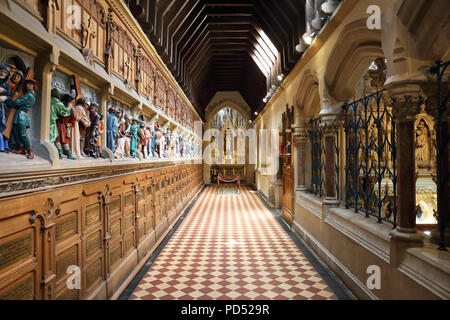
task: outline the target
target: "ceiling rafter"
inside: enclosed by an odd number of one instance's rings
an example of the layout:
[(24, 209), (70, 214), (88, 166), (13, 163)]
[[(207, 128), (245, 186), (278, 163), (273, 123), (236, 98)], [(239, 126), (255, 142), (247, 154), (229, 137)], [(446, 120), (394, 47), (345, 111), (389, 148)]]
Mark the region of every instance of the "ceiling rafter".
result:
[(131, 0), (127, 2), (131, 11), (141, 25), (163, 60), (200, 114), (204, 116), (204, 109), (216, 91), (225, 90), (239, 91), (253, 109), (257, 110), (261, 107), (263, 98), (270, 82), (257, 65), (258, 63), (266, 69), (281, 71), (271, 71), (270, 78), (276, 72), (288, 73), (300, 56), (295, 50), (296, 43), (304, 30), (304, 0), (280, 0), (274, 1), (254, 0)]

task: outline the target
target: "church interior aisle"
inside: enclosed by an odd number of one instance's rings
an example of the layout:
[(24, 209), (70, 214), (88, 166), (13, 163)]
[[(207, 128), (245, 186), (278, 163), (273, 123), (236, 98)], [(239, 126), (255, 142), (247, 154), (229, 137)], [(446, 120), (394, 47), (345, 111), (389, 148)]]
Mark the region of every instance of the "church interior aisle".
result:
[(286, 300), (337, 300), (336, 295), (263, 203), (256, 193), (246, 187), (242, 188), (240, 196), (226, 195), (218, 195), (215, 187), (210, 187), (205, 190), (129, 298), (133, 300)]

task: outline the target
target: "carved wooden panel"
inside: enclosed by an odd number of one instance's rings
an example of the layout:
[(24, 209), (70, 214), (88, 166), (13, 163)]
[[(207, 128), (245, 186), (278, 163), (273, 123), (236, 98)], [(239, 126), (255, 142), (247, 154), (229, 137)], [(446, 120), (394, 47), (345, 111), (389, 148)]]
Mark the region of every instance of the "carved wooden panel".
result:
[[(141, 244), (153, 237), (150, 243), (154, 244), (164, 236), (168, 227), (166, 214), (171, 214), (171, 223), (191, 198), (180, 196), (194, 193), (202, 184), (201, 165), (184, 165), (174, 168), (164, 168), (101, 181), (72, 186), (31, 194), (2, 199), (0, 201), (0, 266), (0, 298), (5, 299), (55, 299), (66, 300), (95, 298), (100, 285), (109, 281), (124, 281), (125, 278), (117, 280), (118, 274), (131, 273), (137, 265), (128, 265), (126, 270), (121, 270), (126, 264), (120, 263), (140, 249)], [(72, 274), (68, 272), (70, 266), (80, 267), (81, 276), (81, 290), (68, 290), (66, 282)], [(143, 258), (152, 248), (148, 247), (138, 257)], [(40, 285), (43, 278), (46, 285)], [(104, 292), (103, 297), (107, 297), (108, 293)], [(159, 232), (154, 231), (159, 225)], [(163, 194), (169, 198), (163, 199)]]

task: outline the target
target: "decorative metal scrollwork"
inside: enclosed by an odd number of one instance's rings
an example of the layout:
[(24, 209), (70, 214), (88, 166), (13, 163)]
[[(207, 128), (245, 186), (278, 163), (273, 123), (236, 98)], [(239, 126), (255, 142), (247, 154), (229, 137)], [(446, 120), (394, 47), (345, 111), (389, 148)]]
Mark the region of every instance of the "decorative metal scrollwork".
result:
[(448, 133), (448, 124), (445, 123), (448, 118), (449, 107), (448, 109), (450, 94), (443, 84), (446, 70), (450, 64), (450, 61), (444, 62), (438, 60), (430, 69), (431, 73), (436, 75), (437, 81), (437, 90), (436, 105), (433, 109), (434, 116), (436, 120), (436, 163), (437, 170), (436, 181), (438, 198), (437, 212), (436, 216), (438, 221), (438, 225), (440, 234), (439, 245), (439, 250), (446, 251), (446, 247), (448, 244), (445, 240), (445, 232), (450, 222), (449, 210), (446, 204), (448, 182), (450, 179), (450, 175), (448, 172), (448, 152), (450, 137)]
[(320, 126), (320, 118), (310, 120), (311, 128), (309, 134), (311, 141), (311, 161), (312, 165), (311, 190), (312, 193), (321, 197), (324, 195), (324, 178), (325, 158), (324, 160), (325, 152), (324, 147), (323, 134), (322, 130)]
[(396, 227), (396, 221), (397, 209), (396, 205), (397, 187), (396, 162), (395, 129), (391, 107), (385, 104), (384, 89), (365, 96), (358, 100), (343, 105), (345, 116), (346, 156), (346, 181), (345, 202), (347, 208), (352, 208), (357, 212), (364, 212), (367, 217), (374, 216), (380, 224), (384, 221)]

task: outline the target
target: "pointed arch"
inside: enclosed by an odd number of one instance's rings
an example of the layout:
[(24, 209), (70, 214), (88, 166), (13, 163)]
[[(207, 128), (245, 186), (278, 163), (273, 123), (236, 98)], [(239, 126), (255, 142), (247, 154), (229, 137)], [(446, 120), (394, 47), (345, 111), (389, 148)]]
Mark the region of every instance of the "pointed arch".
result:
[(377, 57), (385, 57), (381, 42), (382, 36), (380, 30), (368, 30), (366, 23), (366, 19), (360, 19), (346, 25), (342, 31), (333, 49), (325, 71), (325, 80), (329, 89), (329, 93), (338, 101), (345, 101), (351, 98), (355, 87), (370, 65)]
[(306, 117), (310, 117), (314, 114), (320, 112), (321, 107), (320, 100), (319, 87), (319, 83), (317, 75), (315, 71), (310, 70), (306, 70), (301, 80), (297, 91), (296, 98), (296, 107), (295, 112), (302, 115)]

